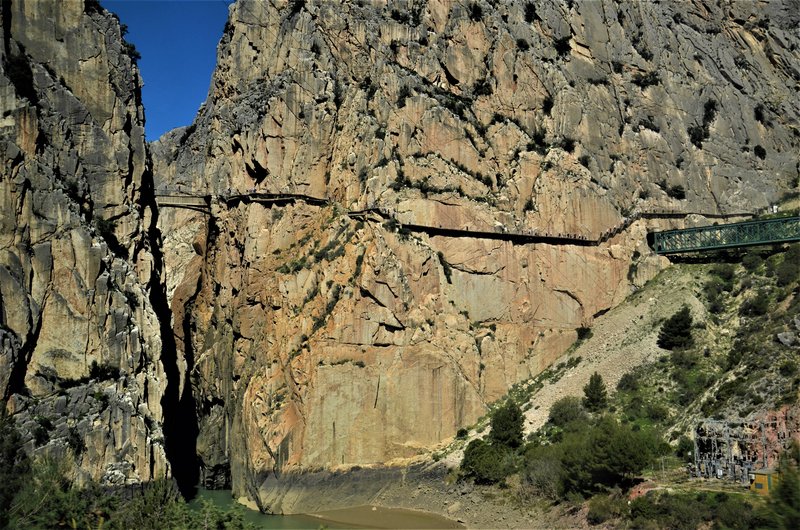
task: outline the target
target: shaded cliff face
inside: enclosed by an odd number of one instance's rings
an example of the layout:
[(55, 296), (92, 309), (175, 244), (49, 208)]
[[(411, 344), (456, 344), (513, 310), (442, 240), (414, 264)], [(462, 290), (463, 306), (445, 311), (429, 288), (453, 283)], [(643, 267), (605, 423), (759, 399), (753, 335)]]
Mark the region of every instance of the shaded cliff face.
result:
[[(478, 418), (486, 405), (517, 382), (541, 371), (574, 341), (576, 333), (664, 265), (644, 245), (645, 232), (668, 221), (638, 221), (600, 246), (586, 246), (436, 235), (435, 228), (573, 234), (593, 240), (635, 212), (747, 213), (778, 199), (797, 182), (799, 50), (796, 2), (773, 2), (757, 9), (748, 3), (555, 2), (547, 4), (429, 1), (387, 7), (366, 2), (239, 2), (232, 7), (208, 99), (192, 127), (170, 133), (153, 146), (156, 179), (165, 187), (182, 186), (213, 197), (210, 216), (169, 213), (163, 220), (173, 270), (175, 331), (190, 370), (202, 418), (198, 447), (209, 482), (225, 483), (229, 469), (236, 489), (269, 506), (272, 500), (262, 487), (264, 477), (278, 471), (401, 461), (423, 452)], [(270, 192), (329, 198), (323, 207), (301, 200), (273, 204), (219, 199), (220, 193)], [(408, 234), (380, 216), (357, 219), (347, 212), (383, 207), (400, 223), (430, 228)], [(676, 224), (704, 221), (690, 216)]]
[(152, 180), (144, 138), (140, 77), (121, 36), (119, 22), (92, 2), (2, 1), (2, 45), (0, 51), (0, 267), (0, 388), (7, 411), (12, 414), (29, 451), (72, 461), (76, 481), (96, 480), (106, 484), (127, 484), (169, 475), (161, 426), (165, 416), (162, 397), (167, 391), (157, 302), (161, 291), (160, 250), (155, 247)]

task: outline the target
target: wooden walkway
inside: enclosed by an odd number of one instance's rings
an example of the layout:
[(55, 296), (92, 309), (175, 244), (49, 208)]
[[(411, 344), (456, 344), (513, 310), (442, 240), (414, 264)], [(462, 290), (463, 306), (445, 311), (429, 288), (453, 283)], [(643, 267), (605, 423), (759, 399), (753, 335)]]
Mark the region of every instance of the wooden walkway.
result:
[[(556, 245), (597, 246), (608, 241), (629, 228), (636, 221), (642, 219), (680, 219), (694, 214), (713, 219), (750, 218), (755, 217), (755, 213), (745, 212), (727, 214), (694, 212), (664, 211), (637, 211), (623, 218), (621, 222), (600, 234), (545, 233), (532, 230), (527, 231), (509, 230), (505, 227), (483, 228), (436, 226), (431, 225), (400, 222), (393, 210), (377, 205), (373, 205), (365, 209), (346, 212), (349, 217), (357, 220), (392, 223), (395, 229), (426, 233), (433, 236), (462, 237), (509, 241), (518, 244), (544, 243)], [(330, 199), (295, 193), (273, 193), (251, 190), (244, 193), (237, 190), (217, 195), (191, 193), (178, 189), (163, 189), (156, 192), (158, 207), (186, 208), (210, 214), (212, 201), (216, 201), (230, 207), (240, 204), (259, 203), (279, 206), (301, 202), (316, 206), (330, 205)], [(665, 246), (665, 238), (676, 241), (706, 229), (708, 234), (719, 233), (722, 227), (734, 225), (718, 225), (699, 229), (690, 229), (650, 233), (647, 238), (650, 243), (660, 241), (660, 247), (652, 246), (656, 252), (662, 254), (696, 251), (773, 242), (775, 238), (759, 243), (736, 243), (732, 240), (716, 246), (705, 244)], [(800, 241), (800, 235), (793, 235), (779, 241)], [(747, 223), (733, 223), (738, 226)], [(761, 220), (750, 223), (763, 223)], [(667, 236), (659, 234), (672, 234)]]

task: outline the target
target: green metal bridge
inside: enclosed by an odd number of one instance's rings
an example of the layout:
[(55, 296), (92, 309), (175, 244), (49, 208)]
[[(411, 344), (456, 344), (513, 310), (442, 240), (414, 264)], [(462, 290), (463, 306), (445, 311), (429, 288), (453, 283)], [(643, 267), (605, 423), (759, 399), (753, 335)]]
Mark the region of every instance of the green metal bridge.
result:
[(772, 219), (750, 221), (727, 224), (658, 232), (654, 232), (648, 235), (648, 240), (656, 254), (670, 254), (711, 250), (800, 241), (800, 217), (785, 217)]

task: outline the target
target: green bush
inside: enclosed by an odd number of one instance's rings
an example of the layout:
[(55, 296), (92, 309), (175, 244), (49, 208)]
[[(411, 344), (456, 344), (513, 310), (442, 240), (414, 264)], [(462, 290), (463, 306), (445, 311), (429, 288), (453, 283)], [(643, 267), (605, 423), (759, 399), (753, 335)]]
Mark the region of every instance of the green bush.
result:
[[(11, 477), (4, 476), (0, 491), (4, 496), (0, 505), (0, 522), (11, 528), (103, 528), (116, 529), (195, 528), (242, 529), (255, 527), (244, 522), (242, 509), (221, 510), (205, 500), (200, 503), (199, 509), (190, 508), (182, 499), (173, 480), (157, 480), (150, 483), (114, 490), (91, 483), (78, 489), (67, 477), (67, 466), (63, 460), (41, 459), (28, 468), (16, 466)], [(4, 473), (9, 469), (4, 458), (0, 462), (0, 468)]]
[(610, 520), (619, 518), (626, 510), (626, 505), (624, 501), (613, 496), (605, 495), (597, 495), (590, 500), (588, 504), (587, 520), (590, 524), (595, 525), (603, 523)]
[(675, 455), (687, 462), (693, 462), (694, 443), (691, 439), (684, 435), (683, 435), (678, 439), (678, 444), (675, 450)]
[(672, 350), (678, 348), (686, 348), (691, 347), (694, 343), (691, 329), (693, 320), (688, 306), (685, 305), (671, 317), (665, 321), (660, 330), (657, 343), (660, 347), (668, 350)]
[(761, 316), (766, 314), (769, 310), (770, 300), (767, 291), (761, 290), (753, 297), (745, 301), (740, 308), (740, 314), (744, 316)]
[(781, 263), (777, 267), (775, 271), (776, 275), (776, 282), (778, 286), (783, 287), (787, 286), (794, 282), (800, 275), (800, 259), (794, 260), (787, 255)]
[[(628, 426), (622, 425), (612, 418), (604, 417), (591, 424), (585, 424), (580, 428), (564, 432), (561, 440), (547, 446), (527, 446), (524, 457), (524, 479), (531, 487), (564, 497), (577, 494), (588, 494), (610, 488), (630, 485), (631, 481), (663, 450), (662, 445), (653, 434), (642, 430), (635, 431)], [(545, 476), (537, 470), (546, 467), (550, 474)]]
[(584, 423), (589, 419), (579, 397), (566, 396), (553, 403), (549, 412), (548, 421), (554, 425), (563, 428), (575, 422)]
[(0, 413), (0, 528), (6, 528), (12, 501), (19, 490), (27, 479), (30, 471), (30, 462), (22, 447), (22, 440), (12, 421)]
[(507, 449), (503, 447), (487, 443), (483, 440), (477, 439), (470, 442), (464, 452), (464, 456), (461, 465), (461, 469), (465, 476), (473, 478), (477, 484), (494, 484), (503, 480), (513, 470)]
[(532, 446), (527, 450), (524, 461), (522, 477), (524, 486), (537, 496), (552, 500), (557, 500), (564, 497), (564, 471), (561, 461), (563, 454), (560, 446), (555, 445), (547, 446)]
[(503, 406), (499, 408), (492, 414), (491, 421), (491, 430), (489, 436), (493, 443), (503, 445), (512, 448), (518, 448), (522, 443), (522, 431), (524, 419), (521, 409), (514, 401), (509, 399)]
[(759, 254), (753, 252), (749, 252), (742, 260), (742, 264), (744, 268), (750, 272), (753, 272), (759, 269), (763, 263), (763, 260)]
[(781, 457), (779, 468), (781, 478), (774, 492), (770, 497), (768, 507), (771, 512), (770, 517), (775, 524), (772, 528), (791, 529), (800, 528), (800, 447), (796, 442)]
[(626, 372), (620, 379), (617, 385), (617, 391), (622, 392), (630, 393), (638, 391), (640, 385), (638, 376), (632, 372)]
[(604, 487), (618, 487), (626, 484), (650, 463), (657, 445), (651, 436), (643, 431), (634, 431), (629, 427), (619, 425), (614, 419), (606, 417), (599, 421), (585, 432), (570, 433), (565, 437), (562, 463), (565, 473), (565, 492), (590, 493)]
[(797, 363), (793, 360), (787, 360), (782, 362), (779, 368), (779, 372), (782, 376), (786, 377), (790, 377), (796, 374), (798, 370)]
[(736, 269), (734, 265), (730, 264), (718, 264), (713, 267), (710, 272), (713, 275), (719, 278), (722, 282), (722, 289), (728, 292), (732, 291), (734, 286)]

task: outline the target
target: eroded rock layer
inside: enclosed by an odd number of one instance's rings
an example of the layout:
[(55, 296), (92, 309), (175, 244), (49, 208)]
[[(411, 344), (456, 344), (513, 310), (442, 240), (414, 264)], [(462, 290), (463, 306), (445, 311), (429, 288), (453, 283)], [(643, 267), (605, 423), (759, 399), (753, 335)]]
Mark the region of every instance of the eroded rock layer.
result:
[[(153, 146), (158, 185), (210, 196), (211, 212), (163, 214), (171, 263), (176, 337), (189, 369), (201, 419), (198, 446), (208, 484), (226, 484), (270, 507), (271, 499), (263, 477), (288, 471), (405, 461), (425, 451), (476, 420), (509, 386), (542, 370), (574, 341), (577, 332), (664, 266), (645, 246), (646, 229), (704, 221), (702, 216), (625, 223), (634, 212), (748, 213), (780, 199), (798, 180), (800, 58), (797, 2), (571, 2), (458, 2), (438, 0), (399, 2), (242, 2), (232, 5), (208, 99), (192, 126), (167, 135)], [(482, 235), (476, 232), (569, 235), (574, 240), (556, 244)], [(583, 245), (621, 224), (627, 229), (597, 245)]]
[(0, 57), (0, 281), (0, 390), (30, 452), (45, 454), (67, 464), (79, 484), (91, 479), (109, 485), (131, 484), (169, 475), (162, 424), (165, 417), (167, 385), (158, 309), (163, 296), (159, 250), (156, 246), (153, 185), (145, 143), (138, 71), (121, 36), (119, 22), (95, 3), (3, 0), (0, 15), (2, 19)]

